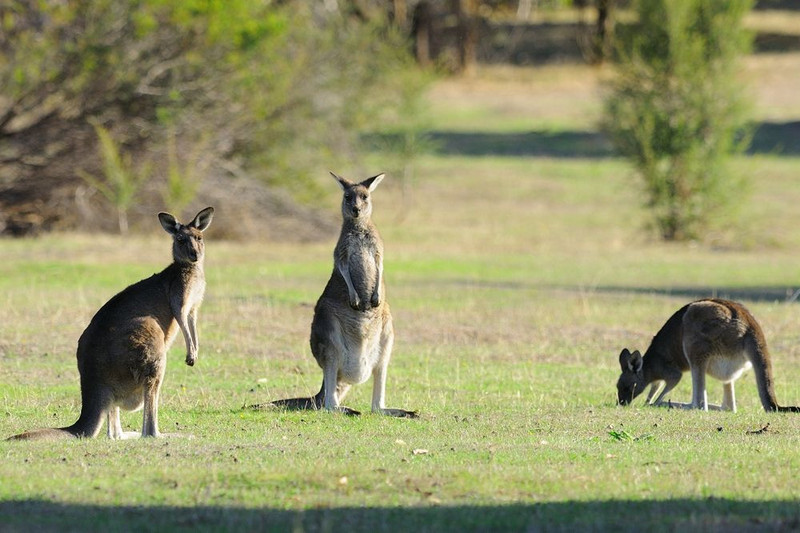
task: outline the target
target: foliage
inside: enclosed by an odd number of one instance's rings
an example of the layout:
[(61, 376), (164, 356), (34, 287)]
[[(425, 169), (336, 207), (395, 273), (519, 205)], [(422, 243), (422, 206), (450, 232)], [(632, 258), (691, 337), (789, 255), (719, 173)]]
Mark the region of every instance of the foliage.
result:
[(118, 146), (108, 131), (100, 125), (94, 125), (100, 144), (100, 148), (103, 164), (103, 177), (99, 178), (79, 170), (79, 175), (102, 194), (116, 209), (118, 217), (118, 227), (121, 234), (128, 234), (128, 211), (136, 198), (137, 193), (150, 176), (149, 165), (141, 165), (135, 169), (130, 154), (121, 154)]
[(748, 48), (751, 36), (742, 29), (742, 18), (750, 8), (751, 0), (720, 2), (712, 0), (643, 0), (636, 3), (639, 21), (620, 37), (618, 75), (611, 83), (611, 91), (606, 104), (605, 126), (612, 135), (619, 150), (631, 160), (644, 181), (647, 206), (662, 237), (668, 241), (699, 237), (717, 211), (741, 197), (743, 182), (726, 163), (730, 154), (744, 150), (748, 136), (742, 134), (747, 115), (747, 104), (737, 74), (737, 60)]
[[(377, 105), (403, 105), (404, 99), (386, 97), (406, 89), (395, 83), (396, 76), (412, 76), (405, 38), (390, 26), (385, 16), (365, 19), (352, 15), (347, 0), (330, 9), (330, 4), (293, 0), (282, 2), (232, 0), (224, 2), (200, 0), (73, 0), (62, 2), (7, 1), (0, 8), (0, 84), (4, 89), (0, 99), (0, 158), (14, 186), (37, 185), (35, 193), (46, 194), (26, 161), (35, 155), (37, 163), (36, 177), (57, 186), (74, 186), (78, 168), (92, 173), (100, 164), (89, 141), (91, 120), (113, 131), (119, 143), (136, 157), (145, 154), (154, 161), (155, 172), (169, 174), (175, 167), (168, 138), (173, 135), (178, 139), (177, 154), (203, 153), (202, 161), (183, 161), (183, 165), (198, 164), (198, 181), (209, 175), (249, 176), (308, 195), (310, 176), (322, 168), (349, 162), (359, 154), (358, 131), (375, 127), (371, 122)], [(392, 114), (402, 117), (413, 105)]]

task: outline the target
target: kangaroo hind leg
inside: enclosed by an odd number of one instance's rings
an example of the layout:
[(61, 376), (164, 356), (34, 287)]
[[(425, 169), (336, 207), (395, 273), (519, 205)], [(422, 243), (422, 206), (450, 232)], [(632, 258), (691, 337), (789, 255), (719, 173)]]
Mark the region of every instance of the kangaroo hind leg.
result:
[(347, 415), (356, 416), (361, 414), (359, 411), (340, 405), (340, 400), (343, 399), (349, 389), (349, 385), (339, 381), (339, 375), (338, 363), (342, 354), (336, 352), (336, 348), (327, 343), (321, 347), (324, 353), (323, 362), (324, 360), (323, 373), (323, 405), (326, 410), (331, 411), (337, 411)]
[(372, 409), (373, 413), (402, 418), (418, 418), (418, 411), (410, 411), (403, 409), (385, 407), (385, 391), (388, 366), (391, 356), (394, 337), (391, 322), (384, 327), (381, 337), (380, 347), (381, 353), (378, 363), (373, 370), (373, 382)]
[(142, 437), (159, 437), (160, 435), (158, 428), (158, 405), (160, 393), (161, 379), (154, 379), (146, 381), (144, 392), (144, 405), (143, 414)]

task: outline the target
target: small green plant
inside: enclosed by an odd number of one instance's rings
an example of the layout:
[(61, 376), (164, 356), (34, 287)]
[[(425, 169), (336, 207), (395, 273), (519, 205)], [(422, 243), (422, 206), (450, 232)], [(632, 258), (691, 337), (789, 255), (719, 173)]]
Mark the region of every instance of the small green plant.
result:
[(616, 441), (625, 442), (636, 442), (650, 440), (654, 439), (652, 434), (644, 434), (637, 437), (634, 436), (625, 430), (610, 430), (608, 433), (611, 438)]
[(620, 152), (631, 160), (644, 183), (647, 206), (654, 224), (664, 240), (684, 240), (700, 237), (716, 213), (741, 198), (743, 180), (732, 172), (726, 162), (730, 155), (743, 151), (749, 137), (742, 134), (747, 117), (747, 107), (740, 81), (736, 78), (738, 58), (749, 48), (750, 36), (742, 27), (742, 19), (750, 8), (752, 0), (734, 0), (727, 2), (712, 0), (640, 0), (635, 4), (639, 19), (633, 27), (621, 33), (618, 50), (618, 71), (606, 103), (605, 125)]
[(142, 186), (149, 177), (149, 165), (144, 164), (134, 168), (130, 154), (123, 154), (108, 130), (99, 124), (95, 124), (94, 128), (98, 137), (100, 152), (103, 163), (103, 178), (98, 178), (82, 170), (77, 173), (88, 183), (102, 194), (116, 209), (118, 217), (118, 229), (121, 234), (127, 234), (129, 227), (127, 213)]

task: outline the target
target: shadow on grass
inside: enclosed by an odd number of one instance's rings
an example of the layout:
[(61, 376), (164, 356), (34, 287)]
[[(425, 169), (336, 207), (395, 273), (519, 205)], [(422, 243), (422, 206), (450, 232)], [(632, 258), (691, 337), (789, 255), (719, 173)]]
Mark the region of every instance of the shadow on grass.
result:
[[(477, 60), (481, 63), (526, 66), (544, 65), (555, 63), (572, 63), (581, 64), (586, 62), (588, 49), (586, 44), (593, 34), (594, 25), (586, 19), (584, 22), (542, 22), (530, 23), (508, 22), (485, 22), (479, 25), (479, 37), (476, 49)], [(800, 50), (800, 36), (795, 33), (762, 31), (755, 34), (752, 50), (754, 54), (765, 53), (789, 53)], [(780, 6), (772, 0), (763, 9), (797, 10), (800, 5), (796, 0), (782, 1)], [(615, 25), (615, 32), (621, 34), (636, 31), (629, 25), (619, 19)], [(444, 36), (450, 34), (450, 41), (455, 39), (452, 30), (443, 32)]]
[(748, 501), (708, 498), (647, 501), (576, 501), (486, 506), (429, 506), (372, 508), (350, 507), (296, 511), (207, 506), (167, 507), (106, 506), (66, 504), (35, 500), (0, 502), (1, 529), (6, 531), (141, 530), (244, 531), (367, 531), (371, 532), (392, 531), (436, 532), (441, 531), (575, 531), (606, 531), (678, 530), (695, 531), (776, 531), (795, 530), (800, 527), (800, 508), (797, 501)]
[(433, 282), (437, 284), (441, 284), (485, 289), (506, 290), (527, 290), (540, 289), (586, 293), (635, 294), (644, 294), (648, 295), (685, 298), (687, 302), (705, 298), (716, 298), (756, 302), (800, 302), (800, 288), (780, 286), (720, 287), (689, 286), (657, 287), (616, 286), (610, 285), (586, 286), (560, 285), (540, 285), (518, 281), (502, 281), (459, 279), (450, 279)]
[(753, 287), (679, 287), (660, 288), (610, 286), (598, 286), (591, 289), (596, 292), (638, 294), (648, 294), (673, 297), (685, 297), (687, 302), (704, 298), (719, 298), (755, 302), (782, 302), (797, 301), (796, 288), (771, 286)]
[[(566, 158), (603, 158), (614, 157), (618, 155), (607, 135), (597, 131), (541, 131), (505, 133), (483, 132), (462, 132), (432, 131), (425, 135), (432, 152), (444, 155), (478, 156), (541, 157)], [(800, 121), (778, 123), (774, 122), (765, 122), (756, 126), (748, 154), (766, 154), (780, 156), (800, 156)], [(399, 136), (388, 134), (364, 136), (365, 145), (378, 149), (400, 142)]]

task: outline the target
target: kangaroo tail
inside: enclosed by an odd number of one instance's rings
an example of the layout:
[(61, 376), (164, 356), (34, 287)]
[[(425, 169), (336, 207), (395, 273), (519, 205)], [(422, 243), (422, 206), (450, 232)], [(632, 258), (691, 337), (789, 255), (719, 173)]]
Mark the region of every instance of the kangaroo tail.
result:
[(87, 421), (82, 412), (82, 414), (78, 421), (73, 425), (61, 428), (46, 428), (31, 430), (7, 438), (8, 441), (21, 440), (53, 440), (65, 438), (90, 438), (96, 436), (102, 424), (102, 414), (97, 417), (96, 421)]
[(6, 440), (50, 440), (64, 438), (89, 438), (94, 437), (98, 434), (103, 422), (103, 416), (106, 412), (107, 408), (99, 398), (89, 397), (90, 395), (82, 392), (82, 406), (81, 413), (78, 420), (73, 424), (69, 426), (61, 428), (47, 428), (32, 430), (7, 438)]
[(20, 434), (9, 437), (5, 440), (10, 441), (22, 440), (26, 441), (31, 440), (53, 440), (65, 438), (74, 438), (78, 436), (71, 432), (66, 428), (44, 428), (42, 429), (31, 430)]
[(266, 406), (282, 408), (288, 410), (318, 410), (322, 408), (324, 395), (324, 382), (317, 394), (311, 397), (307, 397), (283, 399), (273, 401), (267, 404), (257, 404), (249, 407), (253, 409), (261, 409)]
[(760, 399), (763, 407), (766, 412), (796, 412), (800, 413), (800, 407), (796, 406), (780, 406), (777, 402), (774, 385), (771, 362), (763, 335), (759, 329), (758, 334), (748, 342), (747, 351), (750, 360), (752, 364), (756, 379)]

